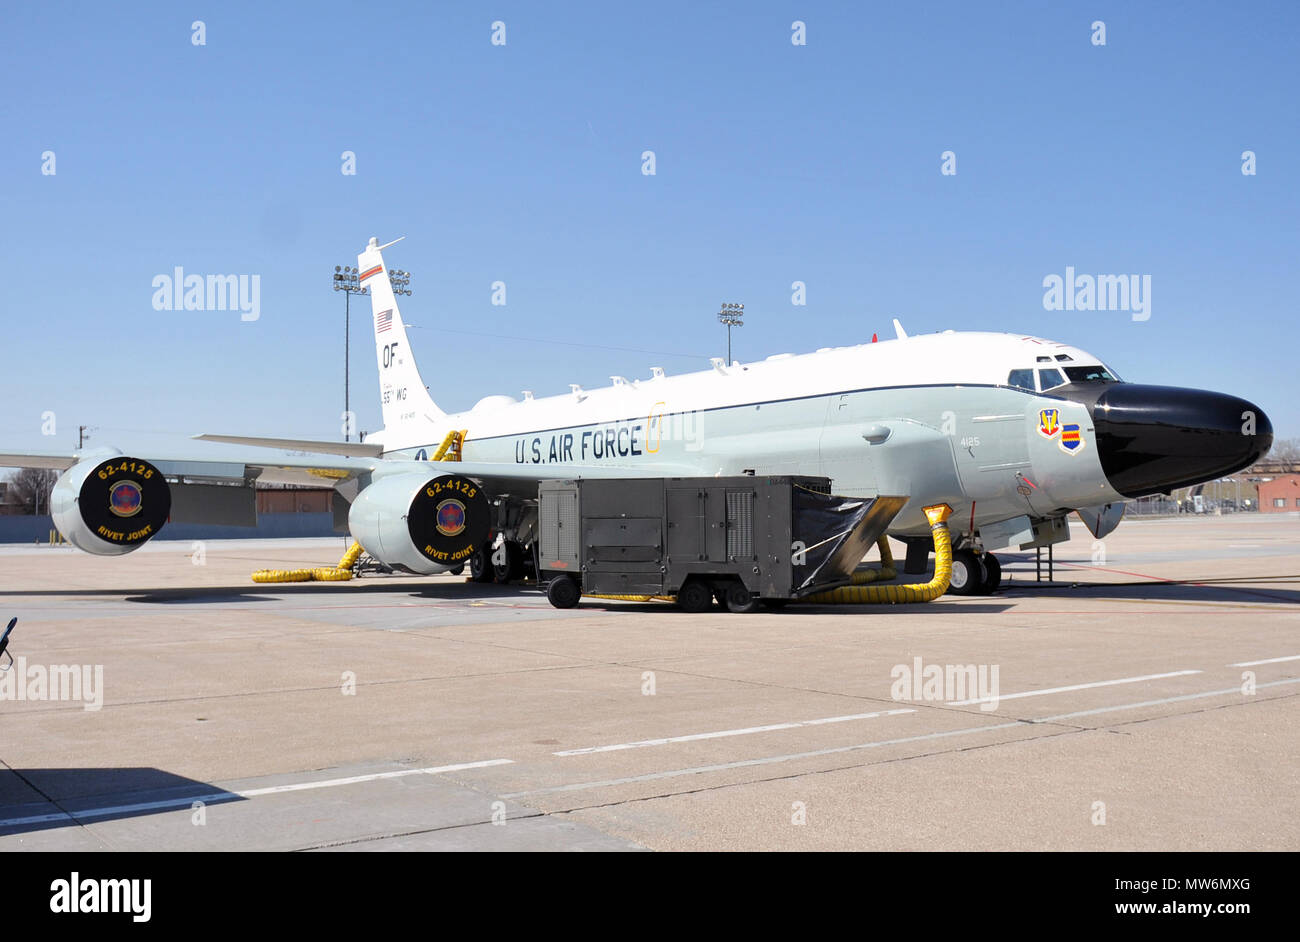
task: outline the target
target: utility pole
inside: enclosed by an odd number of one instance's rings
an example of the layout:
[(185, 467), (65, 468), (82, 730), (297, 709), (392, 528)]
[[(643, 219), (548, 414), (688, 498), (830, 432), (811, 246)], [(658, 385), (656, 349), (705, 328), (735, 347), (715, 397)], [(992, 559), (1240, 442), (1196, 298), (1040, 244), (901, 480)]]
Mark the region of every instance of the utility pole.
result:
[(729, 367), (732, 362), (731, 333), (732, 327), (743, 327), (744, 303), (724, 303), (718, 315), (718, 320), (727, 326), (727, 356), (726, 363)]
[(90, 437), (89, 432), (97, 430), (97, 427), (91, 427), (82, 425), (78, 427), (78, 435), (79, 439), (78, 444), (78, 451), (83, 450), (85, 441)]

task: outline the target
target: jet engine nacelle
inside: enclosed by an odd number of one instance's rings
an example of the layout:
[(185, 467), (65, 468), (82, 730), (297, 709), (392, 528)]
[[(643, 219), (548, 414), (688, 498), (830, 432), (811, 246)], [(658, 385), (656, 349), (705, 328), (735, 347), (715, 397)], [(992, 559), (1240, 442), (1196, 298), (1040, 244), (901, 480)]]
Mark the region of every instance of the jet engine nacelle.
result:
[(477, 482), (463, 475), (449, 473), (430, 479), (425, 473), (404, 473), (380, 478), (362, 490), (352, 503), (349, 515), (350, 533), (369, 555), (391, 566), (419, 574), (432, 574), (466, 564), (487, 540), (491, 521), (491, 504)]
[(136, 549), (155, 536), (167, 521), (171, 508), (170, 489), (161, 472), (148, 461), (117, 454), (82, 461), (65, 471), (57, 480), (50, 494), (50, 504), (54, 523), (67, 541), (85, 552), (103, 556), (123, 555)]

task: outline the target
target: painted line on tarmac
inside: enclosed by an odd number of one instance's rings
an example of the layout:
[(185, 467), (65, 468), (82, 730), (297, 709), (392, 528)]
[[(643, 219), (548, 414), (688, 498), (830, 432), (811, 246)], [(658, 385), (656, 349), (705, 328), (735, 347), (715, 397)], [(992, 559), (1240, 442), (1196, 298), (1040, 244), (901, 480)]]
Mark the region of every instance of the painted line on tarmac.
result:
[(908, 708), (859, 714), (838, 716), (802, 721), (693, 734), (553, 752), (553, 756), (562, 757), (610, 752), (668, 744), (707, 740), (781, 730), (913, 713), (917, 710)]
[(65, 820), (72, 824), (81, 819), (131, 814), (190, 806), (195, 802), (214, 803), (228, 802), (238, 798), (247, 799), (266, 795), (341, 786), (416, 775), (432, 775), (463, 770), (483, 768), (514, 763), (509, 759), (494, 759), (475, 762), (415, 769), (406, 769), (333, 779), (242, 790), (228, 790), (146, 802), (101, 807), (7, 819), (0, 819), (0, 828)]
[(781, 763), (806, 758), (813, 758), (879, 747), (1025, 726), (1020, 720), (1007, 723), (926, 734), (915, 736), (786, 755), (768, 757), (652, 773), (624, 778), (571, 784), (518, 792), (500, 796), (507, 800), (534, 795), (569, 792), (670, 778), (688, 775)]
[[(1092, 709), (1025, 721), (1031, 724), (1048, 723), (1109, 712), (1182, 702), (1230, 694), (1242, 694), (1241, 687), (1237, 686), (1212, 691), (1176, 696), (1155, 700)], [(1256, 690), (1270, 687), (1300, 683), (1300, 678), (1290, 678), (1256, 685)]]
[(1228, 666), (1239, 667), (1245, 667), (1284, 662), (1300, 660), (1300, 655), (1292, 655), (1267, 659), (1234, 663)]
[[(1109, 707), (1034, 720), (1021, 720), (986, 726), (971, 727), (813, 751), (651, 773), (624, 778), (585, 782), (530, 790), (501, 795), (503, 799), (511, 800), (538, 795), (571, 792), (645, 782), (698, 774), (774, 764), (809, 758), (815, 758), (894, 745), (898, 745), (1014, 728), (1024, 728), (1097, 713), (1119, 711), (1231, 694), (1241, 694), (1238, 686), (1218, 690)], [(1257, 685), (1256, 689), (1300, 683), (1300, 677)]]
[(463, 770), (513, 764), (513, 760), (501, 758), (476, 762), (416, 769), (405, 769), (379, 773), (374, 773), (337, 779), (275, 786), (239, 791), (233, 793), (245, 798), (249, 798), (271, 794), (340, 786), (417, 775), (431, 775)]
[(946, 706), (965, 706), (983, 703), (1045, 695), (1116, 685), (1203, 673), (1199, 670), (1182, 670), (1172, 672), (1087, 683), (1008, 694), (947, 702)]

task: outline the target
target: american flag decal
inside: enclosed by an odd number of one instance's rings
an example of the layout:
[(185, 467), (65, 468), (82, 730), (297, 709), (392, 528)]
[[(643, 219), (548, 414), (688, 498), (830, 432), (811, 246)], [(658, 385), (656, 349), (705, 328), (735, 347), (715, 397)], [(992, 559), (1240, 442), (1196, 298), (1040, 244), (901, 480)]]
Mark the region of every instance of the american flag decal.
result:
[(376, 332), (381, 333), (390, 330), (392, 326), (392, 309), (379, 312), (375, 315)]

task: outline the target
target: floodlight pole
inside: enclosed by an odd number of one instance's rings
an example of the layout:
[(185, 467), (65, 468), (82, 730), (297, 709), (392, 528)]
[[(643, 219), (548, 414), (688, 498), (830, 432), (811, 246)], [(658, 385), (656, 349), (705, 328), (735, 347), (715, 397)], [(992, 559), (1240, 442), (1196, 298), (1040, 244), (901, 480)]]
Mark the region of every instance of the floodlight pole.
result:
[(719, 321), (727, 326), (727, 356), (726, 363), (729, 367), (732, 362), (731, 331), (732, 327), (739, 327), (743, 326), (744, 303), (723, 303), (717, 316)]
[(345, 437), (345, 441), (350, 441), (350, 424), (347, 420), (350, 410), (350, 298), (353, 293), (364, 295), (370, 293), (368, 288), (360, 286), (358, 269), (350, 266), (335, 266), (333, 278), (333, 290), (345, 292)]

